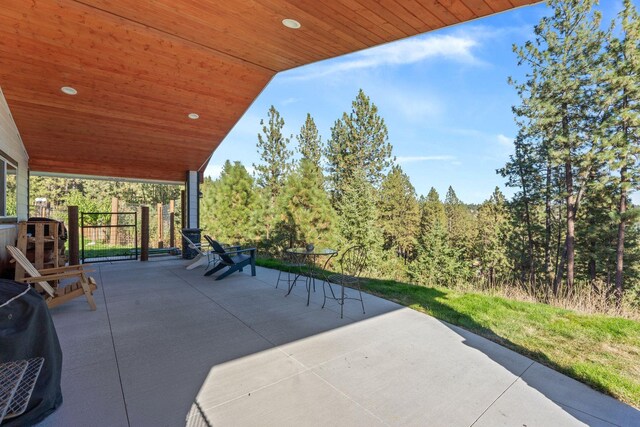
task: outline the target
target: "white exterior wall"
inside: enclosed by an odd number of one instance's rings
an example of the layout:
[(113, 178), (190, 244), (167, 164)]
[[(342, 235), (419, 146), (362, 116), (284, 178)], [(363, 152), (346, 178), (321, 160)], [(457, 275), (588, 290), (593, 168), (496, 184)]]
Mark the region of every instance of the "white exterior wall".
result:
[[(16, 182), (17, 186), (17, 220), (26, 220), (28, 216), (28, 157), (25, 149), (1, 89), (0, 87), (0, 150), (16, 162), (17, 170)], [(9, 244), (15, 245), (17, 234), (17, 225), (13, 222), (4, 222), (0, 221), (0, 276), (4, 276), (8, 265), (8, 256), (6, 252), (5, 246)]]
[(18, 163), (17, 175), (16, 179), (17, 185), (17, 214), (18, 220), (26, 220), (28, 216), (28, 157), (18, 131), (14, 122), (3, 94), (0, 87), (0, 149)]

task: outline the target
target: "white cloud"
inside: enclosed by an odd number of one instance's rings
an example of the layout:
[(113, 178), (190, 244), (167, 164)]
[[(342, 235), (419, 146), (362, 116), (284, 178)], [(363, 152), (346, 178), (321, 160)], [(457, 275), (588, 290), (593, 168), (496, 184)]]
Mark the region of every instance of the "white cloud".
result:
[(469, 64), (477, 64), (482, 62), (474, 56), (472, 51), (478, 44), (477, 39), (465, 33), (460, 33), (456, 35), (428, 35), (418, 36), (394, 42), (375, 47), (321, 63), (303, 67), (288, 72), (286, 76), (293, 80), (306, 80), (326, 76), (331, 74), (370, 68), (417, 63), (432, 58), (442, 58)]
[(204, 175), (213, 179), (217, 179), (220, 175), (222, 171), (222, 165), (217, 165), (209, 164), (205, 170)]
[(284, 106), (292, 104), (298, 102), (299, 100), (298, 98), (290, 97), (288, 98), (287, 98), (281, 102), (281, 105)]
[(497, 142), (498, 146), (495, 150), (496, 153), (500, 159), (504, 159), (513, 153), (515, 148), (514, 143), (514, 139), (506, 136), (503, 134), (499, 134), (495, 137)]
[(407, 64), (419, 62), (431, 57), (442, 57), (462, 62), (473, 63), (476, 59), (470, 50), (477, 45), (477, 41), (466, 35), (434, 35), (430, 36), (419, 36), (383, 45), (373, 49), (368, 49), (357, 54), (355, 60), (351, 61), (351, 68), (358, 68), (388, 64)]
[(513, 146), (513, 138), (510, 138), (502, 134), (498, 134), (496, 138), (498, 143), (503, 146), (510, 148)]
[(500, 133), (499, 134), (491, 133), (475, 129), (455, 128), (442, 128), (441, 130), (450, 134), (463, 136), (468, 138), (472, 138), (489, 146), (493, 149), (495, 149), (496, 145), (504, 149), (503, 151), (510, 153), (514, 146), (514, 138), (505, 135)]
[(400, 164), (427, 161), (445, 161), (456, 160), (455, 156), (447, 155), (435, 155), (431, 156), (400, 156), (396, 157), (396, 161)]
[(378, 95), (382, 100), (381, 104), (393, 109), (400, 113), (405, 120), (409, 120), (415, 122), (421, 122), (438, 117), (442, 112), (443, 108), (441, 102), (433, 96), (415, 91), (411, 92), (398, 87), (393, 87), (388, 90), (378, 91)]
[(442, 128), (441, 130), (450, 134), (459, 135), (467, 137), (481, 138), (485, 139), (487, 136), (487, 134), (478, 130), (474, 129), (456, 128)]

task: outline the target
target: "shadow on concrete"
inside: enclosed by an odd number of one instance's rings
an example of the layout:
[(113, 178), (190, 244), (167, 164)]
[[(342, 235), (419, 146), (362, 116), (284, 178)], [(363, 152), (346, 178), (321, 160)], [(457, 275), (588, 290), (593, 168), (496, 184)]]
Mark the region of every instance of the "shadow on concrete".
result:
[[(446, 303), (446, 294), (438, 289), (388, 281), (370, 279), (369, 290), (376, 295), (392, 295), (391, 300), (407, 306), (426, 311), (438, 313), (438, 321), (462, 337), (464, 344), (479, 351), (508, 370), (522, 381), (542, 394), (576, 419), (588, 425), (592, 425), (595, 418), (615, 425), (626, 426), (640, 426), (640, 411), (609, 396), (605, 396), (587, 385), (565, 375), (571, 374), (551, 360), (543, 352), (536, 352), (521, 346), (499, 335), (492, 330), (478, 323), (471, 317), (456, 310)], [(522, 371), (521, 365), (512, 363), (509, 357), (505, 357), (505, 348), (536, 362)], [(399, 285), (402, 289), (393, 291)]]
[[(226, 380), (234, 388), (239, 369), (255, 369), (249, 372), (241, 371), (240, 377), (250, 378), (257, 389), (276, 383), (283, 386), (292, 378), (308, 381), (306, 374), (327, 345), (337, 354), (367, 345), (372, 334), (396, 334), (394, 322), (384, 322), (388, 330), (373, 329), (368, 321), (383, 315), (402, 316), (410, 312), (403, 306), (417, 304), (438, 309), (446, 313), (444, 325), (461, 337), (464, 344), (481, 352), (559, 405), (574, 418), (589, 424), (586, 410), (568, 408), (560, 390), (545, 386), (545, 378), (555, 373), (542, 372), (530, 379), (521, 368), (515, 369), (509, 359), (521, 357), (465, 329), (477, 331), (505, 345), (519, 348), (442, 303), (444, 294), (436, 289), (408, 285), (394, 297), (401, 305), (369, 295), (365, 296), (366, 316), (359, 312), (359, 302), (345, 311), (345, 319), (340, 319), (338, 306), (334, 304), (322, 309), (321, 290), (312, 295), (311, 306), (306, 306), (307, 295), (304, 285), (295, 287), (291, 295), (285, 298), (286, 289), (273, 289), (278, 271), (259, 269), (256, 279), (238, 272), (219, 282), (202, 276), (203, 270), (184, 270), (184, 262), (158, 259), (147, 263), (124, 263), (100, 266), (102, 280), (96, 298), (99, 303), (98, 312), (87, 312), (84, 306), (68, 306), (52, 312), (63, 346), (66, 360), (74, 369), (63, 369), (63, 390), (66, 402), (92, 400), (91, 410), (68, 404), (42, 425), (182, 425), (191, 405), (190, 419), (197, 425), (207, 425), (196, 399), (208, 381)], [(238, 390), (230, 389), (209, 397), (208, 406), (234, 400)], [(366, 411), (355, 415), (354, 424), (375, 425), (376, 418), (366, 422), (371, 414)], [(594, 406), (602, 396), (584, 386), (587, 405)], [(380, 281), (372, 281), (371, 292), (381, 291), (383, 286), (399, 286)], [(636, 411), (612, 399), (615, 409)], [(358, 334), (348, 333), (353, 327), (358, 328)], [(360, 409), (347, 407), (346, 414)], [(569, 384), (567, 389), (574, 390), (574, 384)], [(252, 363), (241, 363), (250, 358)]]

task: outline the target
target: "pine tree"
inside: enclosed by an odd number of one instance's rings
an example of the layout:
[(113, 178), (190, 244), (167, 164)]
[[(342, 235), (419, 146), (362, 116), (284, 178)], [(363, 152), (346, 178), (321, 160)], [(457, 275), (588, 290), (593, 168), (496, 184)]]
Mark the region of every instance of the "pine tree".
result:
[(209, 234), (215, 239), (229, 244), (238, 243), (253, 243), (257, 241), (258, 207), (259, 202), (254, 185), (254, 181), (240, 161), (232, 163), (227, 160), (224, 165), (220, 176), (216, 181), (206, 180), (202, 187), (203, 197), (201, 202), (202, 206), (201, 224), (204, 232)]
[(263, 190), (262, 199), (264, 203), (262, 207), (264, 216), (265, 236), (268, 243), (272, 232), (276, 224), (278, 214), (277, 210), (276, 201), (291, 166), (291, 158), (292, 152), (287, 148), (290, 140), (282, 135), (282, 129), (285, 122), (272, 104), (268, 112), (268, 122), (260, 121), (264, 136), (259, 133), (257, 147), (260, 152), (261, 163), (254, 166), (257, 176), (257, 184)]
[(510, 232), (511, 224), (504, 196), (497, 186), (490, 199), (484, 202), (478, 210), (478, 216), (477, 220), (478, 224), (475, 245), (479, 267), (482, 274), (490, 285), (494, 285), (498, 278), (506, 279), (509, 275), (509, 260), (507, 243), (510, 239)]
[(291, 159), (292, 152), (287, 149), (290, 139), (283, 136), (282, 132), (285, 122), (272, 104), (268, 112), (268, 122), (265, 124), (264, 118), (260, 122), (263, 134), (258, 134), (258, 140), (257, 147), (260, 151), (260, 157), (262, 163), (253, 165), (257, 174), (257, 184), (262, 188), (266, 188), (273, 196), (277, 196), (280, 188), (291, 166)]
[(464, 261), (462, 251), (451, 245), (448, 230), (448, 220), (444, 205), (441, 201), (436, 190), (432, 187), (426, 197), (421, 197), (420, 204), (420, 219), (417, 238), (417, 257), (409, 266), (409, 277), (418, 284), (448, 286), (467, 279), (469, 275), (468, 263)]
[(414, 282), (424, 285), (441, 286), (450, 286), (456, 284), (457, 282), (466, 280), (470, 277), (467, 263), (462, 260), (462, 255), (460, 251), (449, 244), (446, 226), (439, 222), (435, 222), (426, 235), (422, 236), (422, 242), (418, 247), (418, 253), (417, 258), (409, 265), (409, 275)]
[(281, 240), (283, 247), (303, 246), (311, 242), (317, 246), (332, 246), (335, 242), (336, 216), (323, 185), (324, 179), (321, 172), (311, 160), (303, 158), (296, 169), (289, 175), (278, 201), (279, 209), (281, 213), (281, 228), (283, 235)]
[(315, 123), (310, 114), (308, 112), (305, 122), (301, 128), (299, 133), (296, 137), (298, 144), (298, 150), (303, 159), (307, 159), (313, 165), (318, 169), (321, 169), (321, 160), (323, 148), (321, 138)]
[(634, 188), (638, 188), (640, 181), (640, 17), (631, 0), (624, 0), (624, 6), (620, 16), (622, 33), (621, 39), (613, 37), (609, 42), (605, 56), (606, 69), (603, 78), (604, 109), (607, 113), (603, 122), (604, 134), (608, 146), (603, 156), (612, 172), (618, 174), (615, 179), (619, 200), (615, 216), (617, 224), (615, 282), (616, 296), (621, 303), (624, 288), (623, 275), (625, 244), (625, 232), (628, 224), (633, 217), (637, 217), (638, 212), (627, 208), (629, 191)]
[(68, 180), (63, 178), (59, 178), (38, 176), (31, 176), (29, 180), (29, 199), (32, 201), (38, 198), (45, 198), (53, 205), (62, 204), (66, 194), (68, 194), (71, 189), (75, 187), (73, 183), (77, 182), (77, 180)]
[(530, 132), (538, 132), (544, 135), (546, 148), (552, 163), (563, 167), (566, 220), (565, 249), (555, 277), (554, 289), (557, 290), (565, 265), (567, 288), (573, 289), (575, 256), (575, 222), (577, 212), (593, 167), (591, 160), (597, 148), (595, 134), (598, 112), (594, 102), (596, 90), (595, 81), (597, 60), (605, 34), (599, 29), (600, 13), (591, 11), (596, 0), (550, 0), (549, 4), (554, 13), (552, 17), (544, 17), (535, 28), (535, 40), (516, 50), (520, 64), (526, 63), (531, 69), (528, 82), (518, 86), (518, 91), (523, 100), (523, 107), (515, 112), (522, 115)]
[[(208, 234), (214, 238), (219, 238), (218, 228), (216, 222), (216, 193), (219, 191), (220, 177), (214, 181), (211, 177), (206, 176), (200, 187), (202, 197), (200, 200), (200, 226), (204, 234)], [(227, 160), (223, 167), (223, 171), (226, 167), (228, 171), (231, 167), (231, 163)]]
[(464, 259), (470, 260), (471, 256), (471, 251), (475, 234), (474, 225), (474, 219), (468, 207), (460, 201), (452, 187), (450, 186), (445, 197), (444, 207), (447, 220), (446, 228), (448, 235), (450, 245), (460, 251)]
[(576, 259), (577, 272), (576, 277), (590, 282), (595, 288), (600, 283), (605, 283), (609, 286), (614, 275), (615, 267), (615, 244), (617, 223), (610, 215), (615, 212), (616, 202), (616, 186), (606, 178), (607, 172), (603, 170), (593, 181), (588, 189), (588, 197), (585, 198), (578, 216), (576, 227), (576, 233), (579, 237), (579, 244)]
[(344, 113), (341, 119), (337, 120), (331, 130), (331, 137), (326, 148), (327, 170), (334, 206), (338, 207), (348, 185), (350, 181), (358, 170), (363, 171), (365, 178), (374, 188), (378, 188), (386, 169), (392, 165), (393, 161), (391, 155), (392, 146), (388, 141), (387, 129), (383, 119), (379, 116), (377, 107), (361, 89), (352, 104), (352, 110), (350, 114)]
[[(539, 132), (527, 133), (522, 127), (514, 141), (514, 153), (504, 167), (497, 172), (507, 179), (506, 185), (518, 189), (509, 205), (514, 220), (513, 225), (514, 235), (524, 234), (523, 239), (516, 239), (512, 245), (513, 255), (523, 261), (518, 263), (519, 267), (521, 280), (528, 282), (532, 285), (536, 285), (538, 268), (542, 265), (549, 287), (553, 280), (553, 274), (551, 262), (551, 251), (553, 222), (552, 217), (552, 208), (557, 196), (554, 192), (554, 172), (545, 149), (545, 144)], [(543, 259), (540, 263), (538, 249), (542, 245)], [(540, 207), (544, 203), (544, 217), (540, 213)], [(519, 244), (522, 240), (526, 242), (523, 246)], [(544, 227), (544, 233), (540, 230)]]
[(426, 198), (422, 197), (420, 203), (420, 222), (418, 236), (418, 242), (422, 244), (423, 243), (422, 239), (437, 225), (446, 230), (447, 218), (444, 206), (440, 199), (438, 192), (432, 186)]
[(416, 199), (415, 190), (408, 177), (399, 166), (394, 166), (382, 183), (380, 192), (379, 211), (380, 224), (384, 235), (384, 250), (393, 249), (398, 254), (406, 259), (414, 255), (416, 247), (416, 237), (418, 233), (420, 218), (419, 206)]
[(366, 247), (371, 255), (378, 252), (382, 242), (382, 237), (375, 203), (371, 202), (375, 200), (374, 189), (370, 182), (366, 179), (364, 171), (360, 169), (354, 171), (350, 180), (344, 187), (344, 194), (340, 201), (339, 210), (338, 224), (341, 236), (345, 242), (345, 246), (358, 245), (362, 245)]

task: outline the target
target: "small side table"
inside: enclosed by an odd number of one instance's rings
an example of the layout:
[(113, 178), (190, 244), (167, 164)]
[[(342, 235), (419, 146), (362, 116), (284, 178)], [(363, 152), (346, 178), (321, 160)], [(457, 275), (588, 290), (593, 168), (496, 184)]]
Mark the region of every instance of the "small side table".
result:
[[(305, 261), (306, 269), (302, 270), (307, 273), (307, 291), (308, 295), (307, 300), (307, 307), (310, 303), (310, 297), (312, 282), (315, 287), (315, 273), (314, 275), (317, 259), (323, 257), (328, 257), (324, 262), (322, 269), (324, 270), (332, 258), (337, 255), (338, 251), (334, 249), (326, 248), (315, 248), (310, 251), (305, 248), (289, 248), (285, 252), (302, 257), (304, 257)], [(295, 278), (287, 292), (287, 296), (290, 294), (295, 283)], [(303, 273), (301, 272), (296, 278), (296, 279)]]

